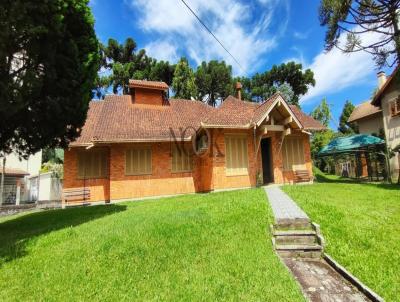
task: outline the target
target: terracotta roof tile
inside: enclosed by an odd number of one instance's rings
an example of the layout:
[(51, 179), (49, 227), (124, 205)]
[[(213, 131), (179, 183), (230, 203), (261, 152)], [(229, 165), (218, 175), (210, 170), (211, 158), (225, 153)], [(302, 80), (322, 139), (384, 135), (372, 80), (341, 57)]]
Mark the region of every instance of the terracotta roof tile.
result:
[(326, 130), (326, 127), (309, 115), (306, 114), (302, 111), (295, 105), (289, 105), (291, 109), (306, 131), (307, 130), (313, 130), (315, 131)]
[[(276, 95), (261, 104), (257, 103), (242, 101), (234, 97), (230, 96), (223, 102), (219, 108), (215, 108), (198, 101), (178, 99), (171, 99), (165, 106), (154, 106), (133, 104), (130, 95), (107, 95), (104, 101), (91, 101), (87, 119), (80, 136), (71, 146), (78, 145), (85, 145), (95, 142), (151, 141), (172, 140), (174, 136), (179, 139), (189, 139), (203, 124), (210, 125), (239, 128), (246, 127), (263, 117), (275, 100)], [(314, 130), (326, 129), (321, 124), (302, 112), (295, 106), (289, 106), (305, 129)]]
[(240, 100), (232, 96), (228, 96), (223, 102), (220, 107), (216, 108), (208, 118), (203, 121), (205, 124), (213, 126), (234, 126), (243, 127), (247, 125), (252, 122), (253, 115), (255, 110), (259, 104)]
[(165, 90), (169, 89), (169, 87), (165, 82), (157, 81), (138, 80), (129, 80), (129, 87), (132, 88), (151, 88), (156, 89)]
[(348, 120), (348, 122), (353, 122), (366, 117), (369, 116), (382, 112), (382, 110), (377, 106), (372, 105), (370, 100), (367, 101), (362, 103), (355, 107), (353, 111)]

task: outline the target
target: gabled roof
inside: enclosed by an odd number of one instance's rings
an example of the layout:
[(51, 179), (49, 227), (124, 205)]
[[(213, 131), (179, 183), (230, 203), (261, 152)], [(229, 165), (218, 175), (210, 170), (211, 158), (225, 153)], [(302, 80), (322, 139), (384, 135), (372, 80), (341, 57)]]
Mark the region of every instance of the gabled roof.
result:
[(157, 81), (138, 80), (129, 80), (129, 87), (132, 88), (147, 88), (161, 90), (168, 90), (169, 88), (169, 87), (165, 82)]
[(175, 136), (177, 140), (188, 140), (200, 126), (200, 122), (206, 118), (210, 112), (216, 109), (199, 101), (176, 99), (170, 99), (167, 106), (159, 106), (132, 104), (132, 100), (130, 95), (107, 95), (103, 101), (92, 101), (89, 108), (87, 121), (82, 130), (81, 136), (70, 146), (89, 144), (93, 142), (118, 142), (151, 141), (167, 141), (171, 139)]
[(260, 104), (260, 103), (249, 102), (240, 100), (232, 96), (228, 97), (217, 110), (212, 113), (202, 124), (203, 127), (214, 128), (222, 127), (225, 128), (248, 128), (255, 124), (259, 125), (266, 117), (271, 110), (276, 106), (278, 101), (280, 101), (294, 118), (299, 128), (307, 130), (323, 130), (327, 128), (322, 124), (304, 113), (295, 105), (288, 105), (280, 94), (276, 93), (268, 99)]
[(367, 101), (362, 103), (356, 106), (353, 111), (348, 120), (349, 123), (354, 122), (363, 118), (365, 118), (382, 112), (382, 110), (377, 106), (371, 104), (371, 99)]
[(182, 140), (190, 140), (192, 135), (202, 127), (231, 128), (248, 128), (262, 121), (277, 101), (281, 100), (291, 113), (301, 129), (310, 130), (322, 130), (326, 128), (319, 123), (299, 110), (296, 106), (288, 106), (280, 95), (276, 94), (261, 104), (239, 100), (232, 96), (227, 97), (220, 107), (215, 108), (198, 101), (178, 99), (170, 99), (164, 106), (156, 106), (140, 104), (133, 104), (131, 95), (107, 95), (103, 101), (94, 101), (90, 103), (87, 119), (80, 136), (71, 146), (88, 145), (95, 143), (162, 141), (168, 141), (173, 139)]
[(390, 76), (388, 77), (386, 81), (383, 85), (377, 92), (371, 102), (371, 104), (376, 105), (380, 105), (381, 98), (383, 94), (386, 89), (390, 84), (397, 74), (400, 69), (400, 63), (394, 70)]

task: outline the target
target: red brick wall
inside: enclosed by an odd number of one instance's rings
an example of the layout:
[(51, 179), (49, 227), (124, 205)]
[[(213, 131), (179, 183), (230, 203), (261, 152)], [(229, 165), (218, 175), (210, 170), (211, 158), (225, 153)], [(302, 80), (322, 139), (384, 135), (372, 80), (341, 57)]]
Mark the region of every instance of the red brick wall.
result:
[[(213, 150), (213, 181), (214, 189), (218, 189), (235, 188), (255, 186), (256, 184), (257, 161), (255, 159), (254, 147), (253, 130), (241, 130), (219, 129), (213, 129), (212, 134)], [(225, 134), (247, 134), (248, 136), (247, 142), (248, 154), (248, 159), (249, 163), (248, 168), (248, 175), (232, 176), (227, 176), (225, 166)]]
[(96, 179), (78, 179), (78, 163), (77, 155), (79, 150), (83, 151), (85, 148), (72, 148), (65, 151), (64, 158), (64, 174), (63, 187), (66, 188), (84, 188), (82, 187), (90, 188), (91, 201), (108, 201), (110, 198), (110, 193), (109, 188), (110, 183), (108, 178)]
[(156, 105), (160, 106), (164, 104), (163, 103), (162, 91), (158, 90), (154, 90), (146, 88), (146, 89), (139, 88), (135, 88), (134, 101), (135, 104), (152, 105)]
[[(72, 148), (65, 151), (64, 166), (64, 188), (85, 187), (91, 188), (91, 201), (113, 200), (135, 198), (150, 196), (169, 195), (223, 189), (255, 186), (257, 173), (262, 175), (261, 148), (257, 154), (257, 160), (255, 159), (253, 130), (244, 130), (212, 129), (210, 132), (212, 144), (210, 152), (200, 157), (194, 155), (193, 162), (193, 172), (171, 173), (172, 161), (171, 146), (169, 142), (148, 144), (152, 150), (152, 175), (143, 175), (137, 176), (125, 175), (125, 150), (135, 145), (133, 144), (116, 144), (109, 146), (109, 179), (91, 179), (83, 180), (77, 178), (77, 152), (80, 148)], [(248, 134), (247, 142), (249, 166), (247, 175), (233, 176), (227, 176), (225, 166), (225, 142), (224, 138), (226, 134)], [(275, 183), (288, 183), (293, 181), (293, 172), (283, 172), (282, 154), (280, 148), (281, 137), (279, 133), (273, 133), (268, 135), (271, 139), (273, 171)], [(306, 166), (311, 175), (312, 169), (309, 139), (309, 135), (303, 135)]]

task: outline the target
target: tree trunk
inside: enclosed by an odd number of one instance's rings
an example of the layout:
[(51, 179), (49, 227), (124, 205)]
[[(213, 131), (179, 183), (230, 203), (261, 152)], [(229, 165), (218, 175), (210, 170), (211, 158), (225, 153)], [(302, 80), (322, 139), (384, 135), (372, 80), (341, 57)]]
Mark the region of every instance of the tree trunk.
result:
[(399, 17), (396, 4), (395, 2), (392, 8), (393, 12), (392, 16), (393, 30), (394, 31), (393, 34), (396, 50), (397, 56), (397, 63), (399, 63), (400, 59), (400, 32), (399, 25), (398, 20), (399, 22)]
[(3, 203), (3, 199), (4, 185), (5, 169), (6, 162), (6, 158), (4, 155), (3, 159), (2, 168), (1, 180), (0, 189), (0, 207)]

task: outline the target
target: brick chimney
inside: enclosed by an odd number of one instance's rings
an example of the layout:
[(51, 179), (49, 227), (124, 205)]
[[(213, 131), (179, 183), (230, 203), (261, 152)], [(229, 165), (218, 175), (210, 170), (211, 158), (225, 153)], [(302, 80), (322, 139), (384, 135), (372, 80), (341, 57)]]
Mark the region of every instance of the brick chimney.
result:
[(167, 96), (167, 92), (169, 88), (167, 84), (163, 82), (150, 81), (144, 80), (129, 80), (130, 93), (132, 97), (133, 104), (149, 105), (153, 105), (160, 106), (168, 104)]
[(240, 82), (236, 82), (235, 89), (236, 89), (237, 97), (240, 101), (241, 99), (241, 94), (242, 84)]
[(386, 75), (384, 71), (380, 71), (377, 73), (378, 83), (378, 89), (381, 89), (384, 84), (385, 84), (386, 80), (387, 80)]

